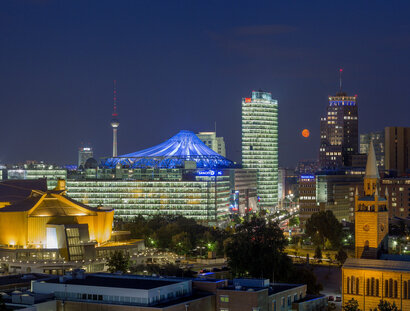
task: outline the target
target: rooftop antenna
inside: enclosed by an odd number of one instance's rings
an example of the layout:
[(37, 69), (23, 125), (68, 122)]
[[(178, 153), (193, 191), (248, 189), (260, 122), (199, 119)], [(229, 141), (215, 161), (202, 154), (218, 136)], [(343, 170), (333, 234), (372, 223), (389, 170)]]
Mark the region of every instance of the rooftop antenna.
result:
[(117, 108), (117, 97), (116, 80), (114, 80), (113, 83), (113, 110), (111, 123), (110, 123), (113, 130), (113, 150), (112, 155), (113, 157), (117, 157), (117, 131), (119, 126), (119, 122), (117, 118), (118, 117)]
[(214, 121), (215, 125), (215, 135), (216, 133), (217, 127), (216, 123), (217, 125), (216, 121)]
[(112, 115), (114, 118), (118, 116), (117, 109), (117, 93), (116, 84), (116, 80), (113, 80), (113, 111)]
[(341, 94), (342, 90), (342, 76), (343, 70), (341, 67), (339, 70), (339, 91)]

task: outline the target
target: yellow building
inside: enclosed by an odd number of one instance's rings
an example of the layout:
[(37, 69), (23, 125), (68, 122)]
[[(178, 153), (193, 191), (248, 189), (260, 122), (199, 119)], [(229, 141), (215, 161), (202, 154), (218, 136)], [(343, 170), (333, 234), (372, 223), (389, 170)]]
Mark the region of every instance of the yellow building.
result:
[(83, 257), (86, 244), (98, 244), (109, 241), (111, 237), (114, 209), (93, 208), (73, 200), (65, 195), (65, 182), (60, 180), (55, 190), (48, 191), (32, 190), (30, 195), (26, 199), (16, 202), (0, 202), (0, 226), (1, 230), (0, 239), (0, 246), (11, 248), (36, 248), (59, 249), (62, 256), (68, 260), (76, 260)]
[(348, 258), (342, 268), (342, 291), (344, 304), (352, 299), (358, 300), (360, 311), (376, 310), (381, 299), (395, 304), (402, 310), (410, 310), (410, 259), (406, 256), (400, 256), (393, 258), (396, 260), (388, 260), (393, 257), (386, 254), (387, 248), (388, 226), (388, 206), (386, 198), (379, 195), (380, 181), (373, 144), (371, 143), (369, 149), (364, 182), (364, 195), (360, 198), (357, 189), (355, 199), (355, 258)]
[(343, 282), (343, 302), (345, 303), (353, 298), (358, 301), (360, 310), (366, 311), (371, 310), (376, 310), (381, 299), (395, 304), (401, 311), (410, 310), (410, 262), (406, 261), (369, 259), (362, 259), (348, 258), (345, 263), (342, 270)]
[(369, 150), (366, 168), (366, 172), (364, 178), (364, 196), (360, 197), (357, 188), (355, 196), (355, 258), (364, 258), (375, 259), (379, 257), (380, 253), (387, 250), (388, 220), (388, 215), (387, 202), (386, 198), (379, 195), (380, 179), (373, 145), (371, 141)]

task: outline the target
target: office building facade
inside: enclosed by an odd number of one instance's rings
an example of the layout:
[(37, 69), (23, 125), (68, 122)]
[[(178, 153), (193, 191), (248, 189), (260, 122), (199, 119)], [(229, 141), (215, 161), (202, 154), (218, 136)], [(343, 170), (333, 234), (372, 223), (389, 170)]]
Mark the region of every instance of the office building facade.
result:
[(326, 116), (321, 118), (320, 135), (319, 163), (321, 168), (337, 168), (345, 166), (351, 166), (351, 156), (358, 153), (358, 109), (356, 100), (356, 96), (347, 96), (346, 93), (339, 93), (335, 96), (330, 96)]
[(78, 151), (78, 167), (82, 166), (83, 168), (84, 166), (84, 165), (88, 159), (93, 157), (93, 149), (90, 147), (80, 147)]
[(318, 172), (316, 176), (316, 199), (318, 204), (324, 206), (324, 210), (331, 210), (335, 216), (339, 221), (354, 221), (354, 197), (356, 188), (362, 189), (363, 176), (359, 175), (349, 174), (345, 172), (331, 172)]
[(257, 185), (258, 199), (258, 203), (261, 208), (273, 208), (277, 206), (278, 200), (278, 102), (272, 98), (271, 93), (260, 91), (252, 91), (252, 98), (242, 98), (242, 164), (244, 168), (258, 169), (258, 180)]
[[(139, 215), (149, 217), (157, 215), (181, 215), (201, 221), (214, 222), (227, 219), (229, 215), (230, 195), (229, 175), (211, 176), (209, 171), (205, 170), (194, 171), (176, 170), (171, 172), (167, 170), (155, 170), (133, 169), (134, 180), (128, 180), (122, 173), (120, 178), (105, 178), (90, 180), (67, 180), (67, 194), (72, 198), (92, 207), (109, 206), (115, 209), (115, 219), (131, 219)], [(114, 176), (120, 177), (119, 172), (114, 171)]]
[(381, 193), (387, 194), (387, 197), (389, 209), (389, 218), (397, 217), (402, 218), (406, 218), (410, 217), (410, 177), (400, 177), (398, 178), (383, 178), (381, 181)]
[(410, 127), (385, 127), (385, 169), (397, 172), (397, 175), (401, 176), (409, 172), (410, 166)]
[(218, 137), (216, 136), (216, 132), (200, 132), (196, 135), (200, 140), (204, 142), (204, 144), (219, 154), (224, 157), (226, 157), (226, 151), (225, 142), (223, 137)]
[(231, 195), (231, 205), (230, 203), (231, 212), (237, 213), (242, 216), (250, 212), (257, 210), (257, 171), (250, 169), (238, 169), (229, 170), (230, 179)]
[(363, 134), (360, 134), (360, 154), (367, 154), (370, 142), (371, 140), (373, 143), (374, 147), (376, 156), (376, 160), (378, 168), (381, 170), (385, 169), (384, 168), (385, 146), (385, 135), (384, 131), (378, 131), (374, 132), (371, 132)]
[(299, 179), (299, 204), (300, 208), (299, 213), (300, 224), (301, 228), (305, 228), (306, 223), (313, 213), (317, 213), (321, 210), (321, 206), (316, 202), (316, 179), (315, 175), (301, 175)]
[(22, 165), (15, 165), (7, 169), (7, 179), (12, 180), (32, 180), (42, 178), (47, 178), (47, 187), (49, 190), (54, 189), (57, 185), (58, 179), (67, 179), (67, 169), (57, 166), (40, 162), (41, 163), (30, 163)]

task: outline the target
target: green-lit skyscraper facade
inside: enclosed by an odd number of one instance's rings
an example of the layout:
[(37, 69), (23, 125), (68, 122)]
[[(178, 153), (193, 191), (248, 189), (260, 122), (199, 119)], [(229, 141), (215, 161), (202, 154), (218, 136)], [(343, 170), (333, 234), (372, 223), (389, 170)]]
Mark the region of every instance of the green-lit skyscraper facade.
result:
[(259, 206), (261, 208), (272, 208), (277, 206), (278, 198), (278, 102), (272, 98), (271, 93), (260, 91), (252, 91), (252, 98), (242, 98), (242, 164), (244, 168), (258, 169), (257, 187)]

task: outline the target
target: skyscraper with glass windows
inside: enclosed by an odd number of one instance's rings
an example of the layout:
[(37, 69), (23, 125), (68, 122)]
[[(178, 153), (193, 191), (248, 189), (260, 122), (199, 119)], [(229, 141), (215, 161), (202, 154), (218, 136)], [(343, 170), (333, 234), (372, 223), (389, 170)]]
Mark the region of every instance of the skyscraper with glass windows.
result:
[(384, 152), (385, 144), (385, 134), (383, 130), (382, 131), (378, 131), (361, 134), (360, 135), (360, 154), (367, 154), (369, 150), (369, 146), (371, 141), (373, 142), (374, 150), (375, 148), (376, 159), (377, 165), (379, 169), (383, 170), (384, 168), (384, 160), (385, 154), (384, 156), (385, 150)]
[(320, 168), (337, 168), (345, 166), (351, 166), (352, 156), (358, 153), (358, 110), (356, 100), (356, 96), (347, 96), (345, 92), (340, 92), (334, 96), (330, 96), (327, 108), (327, 113), (325, 117), (321, 118), (320, 135), (321, 135), (319, 155)]
[(257, 183), (258, 203), (260, 208), (272, 208), (277, 206), (278, 200), (278, 102), (272, 98), (271, 93), (260, 91), (252, 91), (252, 98), (242, 98), (242, 164), (244, 168), (258, 169)]
[(198, 132), (200, 133), (196, 134), (198, 138), (202, 141), (210, 148), (216, 152), (224, 157), (226, 157), (226, 151), (224, 139), (223, 137), (218, 137), (216, 136), (216, 132)]
[(78, 167), (83, 166), (88, 159), (93, 157), (93, 150), (91, 147), (87, 146), (88, 147), (80, 147), (78, 151)]

